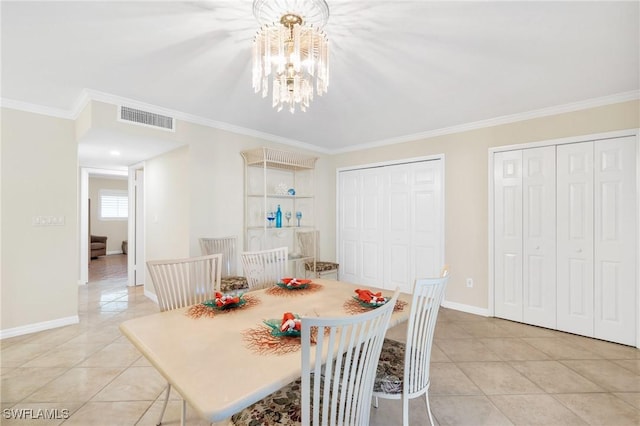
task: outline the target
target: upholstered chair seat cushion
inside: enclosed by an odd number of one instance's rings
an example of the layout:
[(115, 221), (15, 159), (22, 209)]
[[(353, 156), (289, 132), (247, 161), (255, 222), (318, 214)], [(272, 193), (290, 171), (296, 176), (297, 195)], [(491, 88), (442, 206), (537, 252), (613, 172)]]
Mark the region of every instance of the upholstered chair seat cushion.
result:
[(248, 282), (246, 277), (240, 276), (229, 276), (227, 277), (221, 277), (221, 292), (226, 293), (241, 290), (249, 290)]
[(376, 377), (374, 383), (374, 392), (382, 392), (394, 394), (400, 394), (403, 389), (405, 350), (405, 344), (397, 341), (385, 338), (382, 349), (377, 369)]
[[(336, 270), (339, 266), (339, 264), (334, 262), (321, 261), (317, 261), (316, 264), (316, 271), (319, 272), (329, 271)], [(314, 263), (313, 261), (308, 261), (306, 262), (305, 263), (305, 269), (308, 271), (313, 271)]]
[(232, 416), (231, 420), (234, 425), (253, 426), (280, 425), (295, 425), (297, 426), (301, 424), (301, 378), (276, 391), (257, 403)]

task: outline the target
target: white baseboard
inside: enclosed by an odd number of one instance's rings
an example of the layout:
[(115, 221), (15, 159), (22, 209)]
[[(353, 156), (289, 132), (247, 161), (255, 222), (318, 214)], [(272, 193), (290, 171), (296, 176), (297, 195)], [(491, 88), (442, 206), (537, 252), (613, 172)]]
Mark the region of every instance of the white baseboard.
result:
[(3, 330), (0, 330), (0, 340), (4, 339), (37, 332), (70, 325), (79, 323), (79, 316), (73, 316), (47, 321), (27, 325)]
[(107, 255), (119, 254), (123, 254), (124, 253), (120, 250), (116, 250), (112, 251), (107, 251), (106, 254)]
[(447, 308), (467, 313), (488, 317), (490, 316), (488, 308), (481, 308), (474, 306), (444, 300), (441, 306)]
[(157, 304), (159, 303), (157, 297), (157, 295), (145, 289), (144, 294), (147, 297), (153, 301)]

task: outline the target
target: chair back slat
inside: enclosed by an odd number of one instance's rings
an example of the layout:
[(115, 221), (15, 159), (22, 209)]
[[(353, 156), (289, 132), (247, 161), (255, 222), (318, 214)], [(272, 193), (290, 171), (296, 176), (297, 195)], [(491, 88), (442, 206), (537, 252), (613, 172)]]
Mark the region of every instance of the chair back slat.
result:
[(236, 275), (237, 268), (236, 249), (237, 241), (237, 237), (233, 236), (228, 237), (212, 238), (200, 238), (199, 240), (200, 248), (203, 255), (208, 255), (222, 253), (222, 270), (221, 275), (223, 278)]
[[(399, 292), (397, 290), (394, 295), (385, 305), (365, 313), (346, 317), (330, 318), (303, 317), (301, 330), (302, 356), (301, 421), (302, 425), (365, 425), (369, 423), (370, 410), (375, 374), (384, 338)], [(312, 329), (316, 339), (315, 345), (311, 344)]]
[(264, 288), (273, 285), (287, 275), (288, 247), (281, 247), (275, 249), (253, 252), (246, 252), (242, 253), (241, 258), (243, 269), (243, 273), (247, 280), (250, 290)]
[(297, 235), (298, 243), (300, 250), (300, 254), (305, 257), (319, 258), (318, 237), (318, 231), (299, 231), (295, 234)]
[(429, 386), (430, 378), (430, 366), (431, 350), (439, 309), (444, 297), (445, 289), (449, 278), (448, 274), (442, 277), (417, 279), (415, 283), (408, 326), (405, 356), (404, 381), (404, 390), (409, 396), (413, 393), (422, 392)]
[(215, 292), (220, 290), (222, 253), (212, 255), (183, 259), (148, 261), (147, 264), (161, 311), (171, 310), (195, 304), (215, 297)]

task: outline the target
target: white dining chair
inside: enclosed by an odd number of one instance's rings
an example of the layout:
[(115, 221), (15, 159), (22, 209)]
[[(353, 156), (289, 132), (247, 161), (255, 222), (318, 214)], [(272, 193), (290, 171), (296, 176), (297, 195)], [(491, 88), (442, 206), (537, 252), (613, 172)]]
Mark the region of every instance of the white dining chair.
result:
[(414, 286), (405, 344), (389, 339), (385, 339), (379, 361), (374, 387), (374, 407), (378, 408), (378, 398), (402, 400), (403, 426), (409, 426), (409, 400), (425, 394), (427, 413), (432, 426), (434, 422), (430, 407), (428, 393), (430, 385), (430, 362), (434, 331), (440, 306), (442, 302), (449, 277), (448, 268), (443, 268), (441, 277), (416, 279)]
[[(294, 425), (368, 425), (369, 420), (375, 374), (384, 337), (399, 294), (398, 290), (385, 305), (362, 314), (331, 318), (305, 317), (301, 318), (301, 378), (293, 382), (233, 416), (231, 420), (234, 425), (263, 424)], [(310, 343), (312, 334), (316, 340), (315, 344)]]
[(339, 263), (324, 260), (320, 260), (319, 247), (319, 232), (314, 230), (315, 231), (301, 231), (297, 232), (297, 238), (300, 249), (300, 254), (304, 257), (310, 257), (313, 259), (304, 261), (305, 277), (310, 273), (316, 278), (320, 278), (335, 273), (336, 279), (337, 281), (339, 278)]
[[(222, 254), (180, 259), (147, 261), (147, 265), (153, 284), (161, 312), (181, 308), (215, 298), (215, 292), (220, 290)], [(166, 409), (171, 389), (170, 383), (168, 382), (162, 410), (157, 425), (161, 425)], [(183, 398), (181, 413), (181, 425), (184, 425), (186, 414), (186, 403)]]
[(267, 287), (275, 284), (282, 278), (287, 276), (288, 248), (287, 246), (268, 250), (249, 252), (244, 252), (240, 255), (243, 267), (243, 272), (246, 277), (248, 282), (249, 290), (255, 290)]
[(205, 238), (199, 238), (199, 242), (202, 254), (203, 255), (222, 253), (221, 291), (223, 293), (237, 293), (248, 290), (248, 283), (246, 277), (237, 275), (237, 254), (236, 250), (237, 242), (237, 237), (233, 236), (227, 237)]

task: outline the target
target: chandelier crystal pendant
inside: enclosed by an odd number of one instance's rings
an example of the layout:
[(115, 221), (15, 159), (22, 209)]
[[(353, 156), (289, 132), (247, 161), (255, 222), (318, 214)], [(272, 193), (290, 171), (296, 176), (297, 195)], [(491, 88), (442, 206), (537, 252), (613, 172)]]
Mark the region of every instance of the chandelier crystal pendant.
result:
[(263, 97), (268, 96), (270, 79), (272, 88), (272, 105), (280, 112), (286, 104), (292, 114), (299, 103), (301, 111), (306, 111), (314, 95), (314, 90), (320, 96), (327, 91), (329, 80), (328, 59), (329, 53), (327, 36), (322, 30), (329, 17), (329, 9), (325, 0), (254, 0), (253, 5), (254, 16), (262, 26), (255, 36), (253, 44), (253, 87), (256, 93), (261, 92)]

